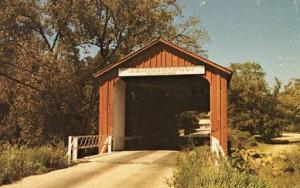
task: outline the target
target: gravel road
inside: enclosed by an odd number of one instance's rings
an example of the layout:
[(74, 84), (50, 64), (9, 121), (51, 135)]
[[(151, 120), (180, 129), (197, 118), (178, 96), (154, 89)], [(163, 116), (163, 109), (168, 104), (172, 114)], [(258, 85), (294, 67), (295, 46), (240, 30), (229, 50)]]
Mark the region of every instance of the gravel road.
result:
[(172, 170), (177, 151), (158, 150), (156, 151), (125, 151), (117, 152), (103, 156), (91, 158), (72, 167), (64, 169), (53, 171), (45, 174), (30, 176), (12, 184), (3, 186), (0, 188), (103, 188), (133, 188), (137, 187), (150, 188), (159, 188), (168, 187), (166, 183), (166, 178), (172, 177)]

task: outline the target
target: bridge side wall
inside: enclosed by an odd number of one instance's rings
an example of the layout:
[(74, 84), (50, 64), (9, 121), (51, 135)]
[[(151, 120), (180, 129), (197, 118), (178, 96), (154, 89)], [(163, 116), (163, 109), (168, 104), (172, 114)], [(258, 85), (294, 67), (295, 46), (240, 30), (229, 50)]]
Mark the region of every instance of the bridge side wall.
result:
[(210, 68), (208, 68), (207, 67), (205, 76), (208, 81), (209, 81), (210, 85), (210, 98), (211, 120), (211, 145), (213, 145), (212, 141), (217, 140), (219, 145), (221, 146), (225, 154), (226, 153), (228, 152), (228, 134), (227, 129), (228, 131), (227, 99), (228, 101), (227, 92), (227, 82), (226, 75), (224, 75), (220, 72)]

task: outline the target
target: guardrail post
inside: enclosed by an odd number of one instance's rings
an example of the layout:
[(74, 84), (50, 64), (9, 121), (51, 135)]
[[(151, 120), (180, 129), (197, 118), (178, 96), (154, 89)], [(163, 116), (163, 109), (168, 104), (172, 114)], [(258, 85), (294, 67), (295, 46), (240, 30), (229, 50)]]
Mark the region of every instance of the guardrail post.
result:
[(72, 156), (72, 136), (69, 136), (68, 139), (68, 149), (67, 154), (68, 162), (69, 166), (71, 164)]
[(73, 144), (72, 158), (73, 161), (77, 160), (78, 152), (78, 137), (73, 137), (73, 141), (72, 146)]
[(107, 145), (108, 145), (107, 149), (108, 151), (106, 152), (110, 153), (111, 151), (112, 140), (112, 136), (108, 136), (108, 141)]

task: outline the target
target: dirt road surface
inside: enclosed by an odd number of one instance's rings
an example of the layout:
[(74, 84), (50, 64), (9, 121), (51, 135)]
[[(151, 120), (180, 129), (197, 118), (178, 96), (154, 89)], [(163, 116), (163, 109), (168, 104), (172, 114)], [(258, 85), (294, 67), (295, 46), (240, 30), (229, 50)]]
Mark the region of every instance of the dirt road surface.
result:
[(53, 171), (45, 174), (32, 176), (23, 179), (10, 185), (6, 185), (0, 188), (133, 188), (137, 187), (150, 188), (161, 188), (168, 187), (166, 183), (166, 179), (171, 177), (174, 164), (177, 152), (175, 151), (158, 150), (160, 151), (123, 151), (99, 157), (92, 158), (74, 166), (64, 169)]

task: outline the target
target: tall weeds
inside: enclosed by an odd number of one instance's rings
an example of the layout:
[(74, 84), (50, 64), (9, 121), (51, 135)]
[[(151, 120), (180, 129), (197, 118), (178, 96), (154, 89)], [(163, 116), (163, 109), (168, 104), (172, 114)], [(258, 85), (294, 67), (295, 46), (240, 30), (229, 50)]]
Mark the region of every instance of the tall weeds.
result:
[(230, 162), (230, 158), (225, 159), (217, 158), (213, 155), (212, 155), (209, 147), (200, 147), (193, 150), (185, 152), (178, 157), (177, 161), (177, 165), (174, 171), (173, 176), (168, 182), (170, 187), (181, 188), (200, 188), (198, 187), (213, 188), (217, 187), (220, 188), (243, 187), (252, 188), (262, 188), (271, 187), (271, 185), (256, 175), (247, 171), (242, 171), (232, 165), (234, 164)]
[(54, 146), (50, 145), (46, 145), (39, 147), (34, 148), (30, 148), (25, 146), (12, 145), (7, 143), (2, 143), (0, 147), (0, 185), (3, 184), (10, 183), (19, 179), (25, 176), (46, 172), (53, 169), (67, 167), (66, 152), (64, 146), (60, 144)]

